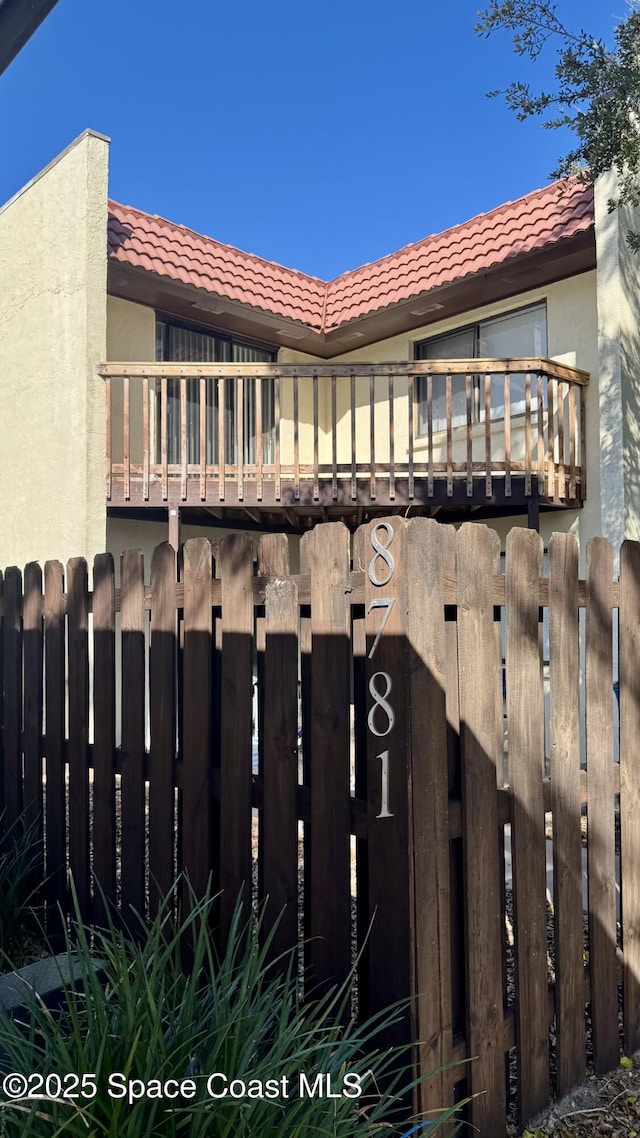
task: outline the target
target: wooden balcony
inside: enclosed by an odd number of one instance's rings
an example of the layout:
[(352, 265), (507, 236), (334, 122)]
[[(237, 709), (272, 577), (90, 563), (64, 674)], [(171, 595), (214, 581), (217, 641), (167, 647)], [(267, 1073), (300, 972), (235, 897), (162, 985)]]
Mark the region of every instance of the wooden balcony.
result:
[(519, 513), (535, 503), (548, 507), (580, 507), (586, 496), (585, 398), (588, 373), (541, 358), (387, 363), (259, 364), (111, 363), (99, 369), (106, 386), (107, 504), (111, 511), (177, 506), (226, 518), (243, 510), (257, 522), (286, 517), (290, 524), (308, 524), (309, 517), (353, 517), (416, 506), (420, 512), (463, 514), (471, 511)]

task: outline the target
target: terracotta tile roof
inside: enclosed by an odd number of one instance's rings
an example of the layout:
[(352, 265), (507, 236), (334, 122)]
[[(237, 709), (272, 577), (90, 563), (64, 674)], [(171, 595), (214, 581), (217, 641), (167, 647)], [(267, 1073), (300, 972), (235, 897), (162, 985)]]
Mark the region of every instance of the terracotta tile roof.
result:
[(325, 282), (246, 253), (158, 217), (109, 201), (108, 249), (110, 258), (204, 289), (209, 292), (309, 325), (317, 331), (321, 331), (326, 289)]
[(551, 246), (594, 226), (593, 189), (572, 179), (561, 192), (558, 182), (553, 184), (373, 262), (327, 282), (258, 258), (165, 220), (110, 201), (109, 207), (108, 244), (111, 258), (205, 289), (209, 292), (303, 323), (318, 332), (329, 332), (350, 321), (490, 269), (518, 257)]
[(338, 277), (328, 285), (328, 291), (324, 330), (329, 331), (349, 321), (469, 276), (484, 272), (511, 259), (547, 247), (590, 228), (594, 221), (593, 189), (580, 184), (575, 179), (559, 194), (559, 184), (555, 183), (462, 224), (408, 246), (396, 253)]

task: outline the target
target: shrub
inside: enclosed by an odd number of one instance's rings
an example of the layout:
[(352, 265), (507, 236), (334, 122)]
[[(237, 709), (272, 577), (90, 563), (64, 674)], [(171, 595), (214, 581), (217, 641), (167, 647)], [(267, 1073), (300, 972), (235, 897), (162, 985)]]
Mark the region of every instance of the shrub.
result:
[(39, 954), (45, 937), (37, 935), (37, 923), (31, 905), (42, 883), (33, 880), (42, 855), (42, 844), (36, 825), (26, 826), (23, 817), (19, 817), (13, 825), (6, 830), (0, 840), (0, 969), (5, 966), (20, 967)]
[[(144, 935), (134, 939), (112, 924), (104, 930), (88, 930), (78, 918), (68, 948), (79, 960), (85, 978), (79, 988), (66, 987), (63, 1008), (53, 1013), (34, 998), (21, 1024), (0, 1016), (1, 1071), (61, 1076), (95, 1074), (97, 1094), (85, 1083), (89, 1097), (62, 1102), (55, 1079), (41, 1088), (47, 1098), (4, 1102), (0, 1108), (0, 1133), (10, 1138), (47, 1137), (134, 1138), (156, 1135), (166, 1138), (308, 1138), (312, 1135), (367, 1138), (404, 1132), (413, 1124), (401, 1102), (412, 1080), (408, 1052), (381, 1051), (376, 1042), (378, 1030), (397, 1021), (407, 1008), (395, 1008), (363, 1024), (338, 1025), (349, 1003), (346, 987), (305, 1006), (298, 1000), (293, 959), (269, 964), (259, 919), (244, 929), (239, 906), (224, 955), (218, 961), (211, 929), (213, 898), (192, 902), (188, 916), (173, 924), (174, 891)], [(194, 1099), (110, 1098), (107, 1092), (108, 1079), (115, 1071), (142, 1082), (193, 1079), (196, 1090)], [(290, 1098), (211, 1098), (207, 1093), (207, 1076), (217, 1072), (245, 1081), (290, 1079)], [(340, 1089), (346, 1072), (367, 1073), (362, 1098), (298, 1097), (298, 1073), (306, 1072), (311, 1083), (317, 1072), (330, 1073), (334, 1090)], [(423, 1132), (443, 1138), (455, 1132), (451, 1113), (443, 1115)], [(184, 970), (185, 948), (191, 965)], [(385, 1095), (378, 1094), (377, 1085), (385, 1085)]]

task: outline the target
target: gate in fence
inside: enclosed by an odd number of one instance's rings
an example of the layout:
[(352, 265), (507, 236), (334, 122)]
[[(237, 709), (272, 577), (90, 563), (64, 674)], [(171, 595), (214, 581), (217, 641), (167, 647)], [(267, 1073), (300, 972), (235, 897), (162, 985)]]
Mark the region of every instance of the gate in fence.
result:
[[(204, 538), (187, 542), (178, 560), (168, 544), (155, 549), (147, 586), (140, 552), (122, 554), (118, 587), (110, 554), (95, 558), (91, 591), (86, 562), (51, 563), (7, 570), (2, 581), (2, 786), (5, 826), (21, 814), (44, 835), (41, 875), (50, 929), (55, 933), (56, 906), (68, 907), (67, 876), (72, 871), (82, 911), (99, 921), (102, 904), (92, 874), (115, 906), (149, 914), (183, 868), (197, 891), (221, 889), (220, 922), (223, 937), (240, 889), (268, 902), (268, 920), (280, 915), (274, 953), (301, 939), (313, 984), (343, 981), (366, 938), (358, 969), (358, 1008), (362, 1014), (411, 996), (410, 1011), (390, 1042), (415, 1041), (420, 1087), (420, 1109), (447, 1107), (461, 1088), (473, 1094), (470, 1119), (487, 1138), (503, 1134), (515, 1069), (522, 1121), (584, 1078), (588, 1052), (601, 1072), (619, 1059), (618, 991), (622, 983), (624, 1045), (629, 1053), (640, 1047), (640, 768), (640, 544), (623, 545), (619, 579), (613, 579), (613, 547), (600, 537), (588, 543), (586, 580), (579, 580), (577, 543), (571, 535), (553, 535), (544, 577), (541, 537), (529, 530), (512, 530), (502, 573), (498, 536), (483, 525), (466, 524), (458, 531), (430, 520), (392, 517), (361, 527), (352, 539), (342, 524), (320, 525), (301, 539), (301, 573), (290, 575), (286, 537), (263, 536), (256, 568), (247, 535), (226, 536), (215, 551)], [(257, 765), (252, 727), (254, 677), (258, 682)], [(613, 674), (619, 674), (619, 706), (612, 696)], [(613, 740), (619, 730), (620, 763), (614, 762)]]

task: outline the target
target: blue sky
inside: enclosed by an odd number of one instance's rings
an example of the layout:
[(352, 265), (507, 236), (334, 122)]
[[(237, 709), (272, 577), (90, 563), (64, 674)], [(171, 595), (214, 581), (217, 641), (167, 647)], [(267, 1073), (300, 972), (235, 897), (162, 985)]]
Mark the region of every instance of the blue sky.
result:
[[(0, 202), (7, 199), (87, 126), (111, 136), (110, 193), (115, 199), (164, 216), (243, 249), (327, 279), (542, 186), (571, 137), (542, 129), (537, 122), (518, 124), (501, 100), (485, 98), (486, 91), (523, 76), (542, 86), (552, 73), (554, 51), (533, 67), (514, 57), (506, 33), (484, 40), (473, 35), (478, 0), (323, 0), (320, 4), (302, 0), (219, 0), (59, 0), (54, 11), (0, 79)], [(627, 12), (624, 0), (557, 0), (557, 12), (570, 27), (586, 27), (609, 42), (615, 21)]]

